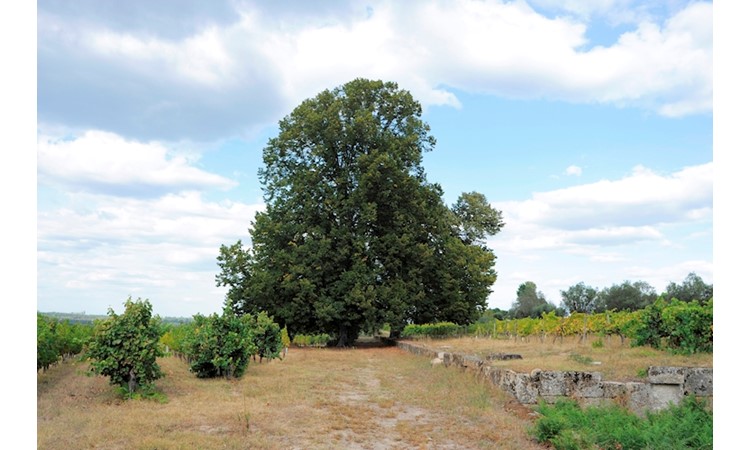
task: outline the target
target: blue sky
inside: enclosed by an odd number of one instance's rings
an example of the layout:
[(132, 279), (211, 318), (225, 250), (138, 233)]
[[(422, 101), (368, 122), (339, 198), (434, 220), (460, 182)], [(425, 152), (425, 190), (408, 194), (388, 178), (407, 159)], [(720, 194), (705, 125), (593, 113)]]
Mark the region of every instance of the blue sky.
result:
[(519, 284), (531, 280), (556, 305), (562, 290), (581, 281), (600, 289), (627, 280), (648, 282), (658, 291), (694, 272), (711, 284), (714, 280), (713, 243), (713, 3), (670, 1), (658, 3), (623, 0), (399, 2), (377, 1), (306, 2), (186, 1), (134, 2), (41, 0), (37, 4), (37, 160), (37, 310), (104, 314), (109, 306), (119, 311), (128, 295), (151, 299), (156, 314), (181, 317), (220, 310), (225, 292), (214, 284), (219, 246), (241, 239), (249, 246), (247, 229), (255, 212), (264, 207), (257, 172), (265, 142), (276, 133), (276, 123), (304, 99), (358, 77), (395, 81), (419, 100), (438, 145), (423, 158), (428, 179), (443, 186), (446, 203), (452, 204), (461, 192), (480, 191), (505, 215), (506, 228), (487, 242), (497, 255), (498, 278), (488, 306), (509, 309)]

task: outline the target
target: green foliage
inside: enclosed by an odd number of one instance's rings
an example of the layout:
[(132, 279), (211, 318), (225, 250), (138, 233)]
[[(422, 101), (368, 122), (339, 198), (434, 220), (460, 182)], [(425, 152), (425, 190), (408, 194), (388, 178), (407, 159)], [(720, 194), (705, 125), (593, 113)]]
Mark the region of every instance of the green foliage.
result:
[(182, 357), (188, 354), (188, 338), (193, 333), (194, 325), (193, 321), (176, 325), (170, 325), (160, 338), (160, 344), (163, 346), (165, 353), (170, 353)]
[(239, 377), (246, 371), (251, 355), (256, 354), (258, 350), (253, 338), (255, 322), (250, 315), (237, 315), (227, 306), (220, 317), (217, 313), (207, 316), (195, 315), (191, 334), (187, 337), (186, 348), (186, 354), (190, 363), (190, 370), (200, 378), (219, 377)]
[(655, 289), (647, 283), (642, 281), (631, 282), (625, 281), (620, 284), (614, 284), (610, 287), (601, 290), (597, 304), (597, 311), (608, 310), (631, 311), (642, 309), (654, 302), (658, 298)]
[(708, 285), (697, 275), (692, 271), (680, 285), (670, 282), (663, 297), (669, 299), (677, 299), (686, 302), (696, 301), (702, 304), (706, 303), (713, 298), (713, 285)]
[(266, 312), (262, 311), (256, 317), (253, 325), (252, 334), (252, 340), (253, 346), (256, 350), (261, 362), (264, 357), (269, 360), (281, 357), (280, 353), (283, 348), (281, 332), (279, 325), (274, 322), (272, 318), (268, 316)]
[(61, 359), (81, 353), (84, 347), (90, 339), (93, 333), (93, 326), (89, 324), (77, 323), (71, 323), (67, 320), (61, 320), (38, 313), (37, 314), (37, 370), (47, 368)]
[(221, 272), (216, 278), (217, 285), (230, 287), (227, 297), (235, 311), (255, 314), (265, 310), (293, 335), (326, 333), (336, 338), (339, 346), (350, 345), (364, 329), (377, 330), (381, 324), (390, 323), (392, 335), (397, 336), (406, 324), (445, 321), (468, 324), (479, 318), (496, 277), (493, 252), (481, 243), (486, 236), (497, 233), (502, 227), (501, 212), (493, 210), (481, 193), (463, 194), (452, 211), (443, 203), (441, 186), (427, 182), (421, 156), (436, 145), (427, 125), (421, 119), (421, 105), (395, 83), (357, 79), (304, 101), (279, 123), (279, 135), (270, 139), (263, 151), (264, 166), (259, 172), (267, 209), (256, 214), (251, 228), (252, 250), (243, 248), (241, 242), (221, 247), (218, 261)]
[(648, 345), (655, 348), (661, 348), (665, 346), (675, 352), (689, 354), (700, 352), (711, 352), (713, 348), (713, 299), (708, 300), (704, 305), (695, 300), (688, 303), (673, 299), (669, 303), (665, 299), (660, 299), (643, 310), (640, 324), (636, 329), (635, 345)]
[(459, 196), (458, 201), (453, 205), (452, 210), (458, 221), (458, 233), (461, 238), (466, 244), (483, 243), (488, 235), (494, 235), (500, 232), (504, 224), (501, 212), (492, 208), (484, 195), (477, 192), (463, 193)]
[(323, 333), (325, 334), (309, 335), (299, 334), (294, 336), (292, 343), (298, 347), (325, 347), (331, 339), (330, 335)]
[(516, 319), (523, 318), (539, 318), (545, 313), (551, 312), (556, 310), (555, 306), (547, 301), (543, 293), (537, 289), (537, 285), (533, 281), (528, 281), (519, 285), (517, 292), (517, 297), (512, 306), (509, 312), (509, 316)]
[(125, 312), (121, 315), (116, 314), (109, 308), (107, 319), (96, 323), (93, 337), (89, 343), (86, 355), (91, 359), (91, 372), (110, 377), (110, 383), (127, 389), (130, 394), (134, 393), (138, 388), (147, 386), (163, 375), (155, 359), (162, 354), (159, 347), (159, 319), (151, 317), (152, 307), (149, 301), (138, 299), (134, 301), (129, 297), (125, 303)]
[(560, 291), (563, 307), (570, 313), (576, 312), (591, 313), (597, 310), (598, 293), (596, 289), (590, 286), (585, 285), (582, 281), (577, 284), (570, 287), (566, 290)]
[(282, 347), (287, 348), (291, 347), (291, 341), (288, 332), (287, 327), (284, 327), (281, 331), (281, 337)]
[(712, 449), (713, 437), (712, 414), (704, 404), (692, 397), (688, 397), (678, 405), (659, 412), (647, 414), (646, 418), (640, 418), (619, 406), (581, 408), (575, 401), (566, 399), (560, 400), (553, 405), (543, 403), (537, 408), (541, 416), (535, 424), (531, 432), (539, 442), (550, 444), (556, 449), (638, 449), (669, 450), (678, 448), (683, 449)]
[(410, 324), (405, 327), (402, 334), (403, 337), (427, 337), (438, 338), (453, 337), (459, 335), (463, 329), (460, 326), (454, 323), (446, 322), (439, 322), (441, 323), (425, 324)]
[(182, 342), (176, 342), (177, 348), (184, 348), (184, 355), (188, 359), (191, 370), (199, 378), (222, 377), (240, 377), (245, 373), (251, 357), (259, 356), (261, 363), (263, 358), (272, 359), (280, 357), (283, 348), (282, 331), (277, 323), (263, 311), (255, 317), (249, 314), (236, 314), (228, 303), (221, 316), (215, 313), (209, 316), (195, 315), (193, 324), (189, 324), (189, 332)]

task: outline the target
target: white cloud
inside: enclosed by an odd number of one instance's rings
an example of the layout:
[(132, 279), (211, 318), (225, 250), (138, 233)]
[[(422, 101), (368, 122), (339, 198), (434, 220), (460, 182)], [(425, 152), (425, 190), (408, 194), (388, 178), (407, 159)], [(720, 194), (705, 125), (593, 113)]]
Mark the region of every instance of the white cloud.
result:
[[(497, 256), (496, 268), (499, 276), (489, 301), (491, 305), (508, 309), (515, 297), (515, 289), (524, 281), (533, 280), (552, 302), (559, 303), (559, 291), (581, 281), (600, 288), (628, 280), (644, 280), (661, 292), (670, 281), (681, 282), (690, 271), (698, 273), (707, 282), (713, 279), (713, 268), (710, 262), (713, 178), (713, 163), (683, 168), (674, 174), (657, 174), (641, 165), (620, 180), (607, 180), (536, 194), (526, 201), (493, 202), (493, 207), (502, 210), (506, 224), (501, 233), (487, 241)], [(696, 259), (696, 247), (708, 248), (707, 260)], [(676, 234), (677, 227), (684, 231)]]
[(191, 165), (192, 161), (186, 156), (173, 154), (160, 143), (143, 143), (126, 140), (115, 134), (98, 131), (89, 131), (79, 137), (71, 140), (54, 139), (44, 136), (39, 136), (37, 144), (37, 159), (39, 180), (43, 183), (55, 183), (95, 193), (99, 192), (147, 195), (156, 195), (169, 191), (216, 188), (227, 189), (234, 186), (235, 182), (224, 177), (203, 171)]
[[(671, 246), (666, 228), (682, 225), (710, 223), (712, 215), (712, 201), (713, 163), (689, 167), (670, 175), (659, 175), (643, 167), (636, 167), (631, 174), (619, 180), (605, 180), (558, 190), (533, 194), (531, 199), (525, 201), (493, 202), (493, 207), (502, 211), (506, 224), (502, 232), (488, 241), (488, 245), (498, 253), (510, 254), (527, 259), (541, 259), (540, 252), (560, 252), (587, 256), (589, 260), (610, 261), (621, 260), (621, 255), (613, 254), (611, 249), (643, 243), (658, 247)], [(689, 233), (686, 239), (706, 239), (705, 231)]]
[[(575, 102), (597, 102), (646, 108), (670, 117), (712, 111), (712, 4), (692, 3), (661, 24), (644, 19), (612, 45), (588, 47), (585, 19), (570, 17), (547, 18), (523, 2), (494, 2), (467, 0), (445, 3), (380, 1), (372, 4), (372, 15), (349, 8), (299, 21), (246, 4), (238, 4), (239, 19), (229, 24), (209, 25), (191, 35), (177, 39), (136, 31), (107, 29), (99, 25), (84, 26), (78, 20), (41, 13), (39, 22), (40, 68), (40, 119), (51, 122), (58, 120), (64, 110), (77, 110), (65, 120), (80, 119), (125, 134), (166, 135), (172, 132), (171, 120), (194, 121), (193, 132), (202, 136), (270, 123), (307, 97), (357, 77), (393, 79), (427, 105), (460, 105), (452, 89), (517, 98), (545, 98)], [(99, 99), (122, 106), (106, 112), (81, 108), (87, 103), (72, 101), (96, 93)], [(594, 8), (591, 3), (577, 3), (583, 11)], [(144, 117), (116, 118), (119, 113)], [(57, 79), (46, 77), (53, 70)], [(217, 115), (221, 109), (232, 112)]]
[[(38, 303), (41, 310), (55, 310), (55, 304), (87, 304), (90, 311), (104, 311), (107, 306), (118, 306), (129, 295), (151, 298), (162, 315), (177, 314), (185, 309), (179, 302), (193, 302), (200, 312), (207, 313), (220, 309), (224, 290), (215, 287), (214, 277), (218, 272), (216, 261), (221, 244), (233, 244), (239, 239), (248, 241), (247, 229), (256, 212), (265, 206), (232, 202), (217, 203), (204, 201), (197, 192), (168, 195), (157, 199), (127, 199), (96, 195), (83, 195), (82, 203), (90, 205), (85, 211), (66, 208), (38, 212)], [(176, 303), (168, 306), (161, 302), (163, 298)]]
[(631, 174), (620, 180), (606, 180), (559, 190), (534, 194), (532, 199), (522, 202), (511, 202), (503, 206), (503, 210), (515, 216), (522, 222), (572, 230), (619, 226), (639, 226), (679, 221), (709, 219), (711, 214), (713, 194), (713, 163), (686, 168), (672, 175), (661, 175), (643, 167), (636, 167)]
[(574, 165), (570, 165), (572, 166), (567, 167), (565, 173), (567, 174), (565, 175), (580, 176), (582, 173), (582, 169), (579, 167)]

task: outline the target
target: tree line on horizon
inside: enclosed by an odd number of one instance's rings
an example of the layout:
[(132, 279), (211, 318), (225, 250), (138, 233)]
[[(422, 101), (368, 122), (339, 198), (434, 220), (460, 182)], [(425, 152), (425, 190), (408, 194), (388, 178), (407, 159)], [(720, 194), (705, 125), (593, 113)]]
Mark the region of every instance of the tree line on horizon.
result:
[(694, 272), (690, 272), (681, 283), (670, 282), (663, 293), (658, 294), (655, 288), (643, 281), (627, 281), (599, 289), (580, 282), (561, 291), (561, 305), (556, 305), (548, 300), (533, 281), (527, 281), (518, 286), (516, 297), (509, 310), (495, 308), (489, 309), (496, 319), (540, 318), (545, 313), (554, 312), (557, 316), (562, 317), (575, 313), (601, 313), (607, 311), (634, 311), (643, 309), (653, 304), (659, 297), (668, 300), (675, 299), (685, 302), (697, 301), (701, 306), (713, 297), (713, 284), (707, 284)]

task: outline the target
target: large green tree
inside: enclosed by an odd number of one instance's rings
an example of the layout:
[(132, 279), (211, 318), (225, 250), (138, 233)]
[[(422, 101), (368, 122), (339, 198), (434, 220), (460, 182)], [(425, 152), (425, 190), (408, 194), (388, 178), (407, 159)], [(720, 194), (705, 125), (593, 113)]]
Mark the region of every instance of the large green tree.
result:
[(220, 248), (218, 285), (230, 286), (227, 298), (236, 310), (257, 313), (265, 310), (292, 334), (326, 332), (338, 337), (338, 345), (349, 345), (366, 324), (390, 323), (396, 334), (406, 323), (448, 320), (465, 323), (475, 320), (485, 307), (489, 289), (495, 280), (494, 255), (484, 244), (484, 237), (497, 233), (503, 225), (500, 212), (493, 210), (484, 197), (475, 193), (463, 195), (452, 211), (443, 203), (441, 186), (427, 182), (421, 156), (436, 145), (428, 125), (420, 119), (422, 106), (406, 91), (399, 89), (396, 83), (358, 79), (304, 101), (279, 123), (279, 136), (270, 139), (263, 153), (264, 166), (259, 173), (265, 196), (266, 210), (257, 214), (251, 228), (252, 250), (243, 249), (241, 242)]

